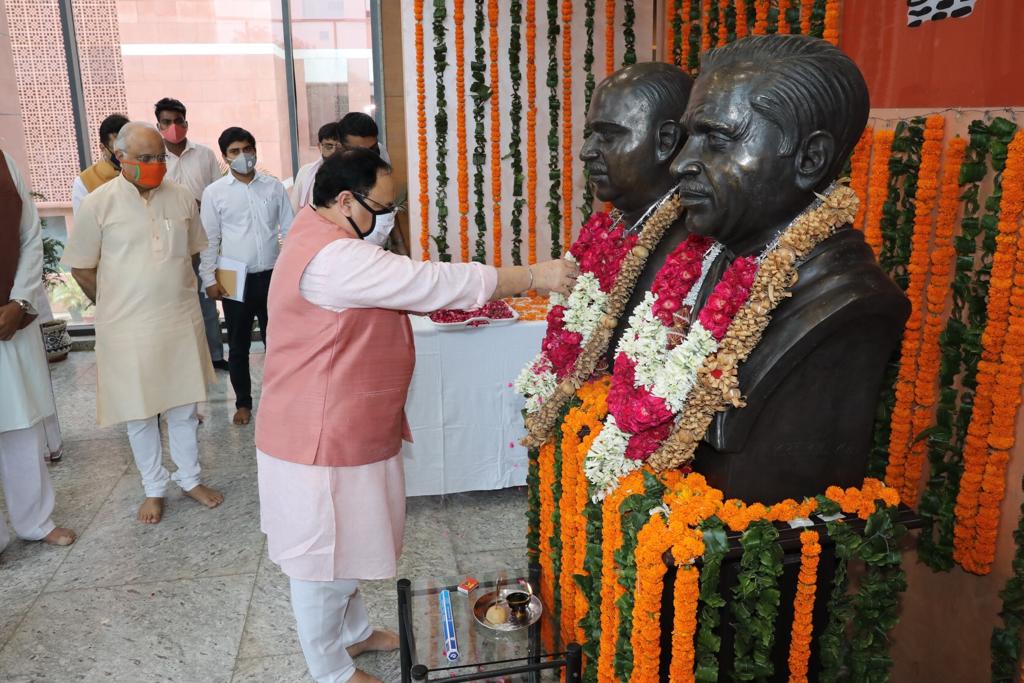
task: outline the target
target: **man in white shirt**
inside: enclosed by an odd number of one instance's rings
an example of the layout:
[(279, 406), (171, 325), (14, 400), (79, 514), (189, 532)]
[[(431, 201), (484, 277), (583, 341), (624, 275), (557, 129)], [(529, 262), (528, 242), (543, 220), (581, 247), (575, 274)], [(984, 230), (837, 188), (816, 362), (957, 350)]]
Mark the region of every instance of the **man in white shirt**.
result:
[(321, 126), (318, 132), (318, 143), (321, 156), (314, 161), (302, 166), (296, 174), (294, 183), (289, 194), (293, 213), (297, 213), (303, 207), (311, 203), (313, 185), (316, 174), (323, 162), (341, 148), (340, 139), (338, 133), (338, 125), (335, 121)]
[[(267, 297), (273, 268), (279, 252), (279, 241), (287, 232), (292, 222), (293, 212), (285, 188), (279, 180), (256, 171), (256, 143), (251, 133), (239, 127), (230, 127), (223, 132), (218, 141), (224, 160), (229, 166), (229, 173), (206, 188), (201, 201), (201, 220), (207, 234), (208, 246), (202, 253), (199, 271), (203, 286), (210, 299), (222, 301), (229, 338), (229, 368), (231, 383), (236, 395), (236, 411), (232, 422), (237, 425), (248, 424), (251, 419), (252, 403), (249, 358), (253, 318), (258, 321), (265, 346), (267, 342)], [(229, 293), (216, 279), (215, 274), (220, 256), (246, 264), (246, 275), (242, 302), (227, 297)]]
[[(206, 187), (223, 175), (216, 155), (212, 149), (187, 139), (188, 127), (185, 104), (173, 98), (163, 98), (154, 105), (158, 129), (165, 142), (167, 178), (187, 188), (199, 204)], [(205, 332), (213, 365), (218, 370), (227, 371), (228, 365), (224, 358), (219, 316), (215, 302), (209, 299), (201, 287), (198, 294), (204, 322)]]

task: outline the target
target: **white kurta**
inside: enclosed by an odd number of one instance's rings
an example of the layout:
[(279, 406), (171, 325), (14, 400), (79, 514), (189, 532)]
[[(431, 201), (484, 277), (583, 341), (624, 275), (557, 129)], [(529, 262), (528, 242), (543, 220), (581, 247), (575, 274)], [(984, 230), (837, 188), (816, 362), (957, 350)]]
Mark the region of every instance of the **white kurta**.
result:
[[(290, 578), (311, 581), (330, 581), (336, 579), (379, 579), (395, 577), (401, 548), (405, 517), (404, 472), (401, 453), (383, 461), (355, 467), (327, 467), (292, 463), (257, 451), (262, 530), (268, 535), (268, 555)], [(313, 258), (300, 280), (300, 290), (305, 300), (336, 313), (351, 308), (382, 308), (425, 313), (445, 307), (471, 308), (485, 304), (497, 285), (496, 269), (478, 264), (443, 264), (410, 260), (360, 240), (343, 239), (330, 243)]]
[[(28, 428), (55, 412), (47, 362), (38, 319), (19, 331), (8, 341), (0, 341), (0, 432)], [(4, 158), (22, 201), (20, 229), (20, 255), (10, 298), (36, 302), (45, 295), (42, 291), (42, 267), (43, 255), (40, 223), (33, 199), (13, 161), (5, 153)]]
[(167, 180), (146, 199), (121, 175), (90, 193), (82, 203), (62, 261), (71, 268), (97, 268), (96, 345), (98, 423), (102, 426), (152, 417), (168, 409), (206, 400), (206, 384), (215, 380), (206, 339), (191, 258), (207, 245), (193, 195), (184, 187)]

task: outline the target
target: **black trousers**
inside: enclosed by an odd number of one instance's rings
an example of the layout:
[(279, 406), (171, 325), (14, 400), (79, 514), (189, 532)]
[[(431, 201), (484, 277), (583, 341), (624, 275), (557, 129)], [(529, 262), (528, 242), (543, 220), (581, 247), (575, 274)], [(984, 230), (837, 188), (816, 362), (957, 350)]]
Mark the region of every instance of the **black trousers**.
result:
[(229, 351), (228, 359), (230, 380), (236, 396), (236, 408), (252, 408), (250, 365), (249, 359), (252, 333), (253, 320), (258, 321), (264, 346), (267, 342), (267, 297), (272, 271), (247, 274), (243, 302), (222, 299), (222, 303), (228, 335)]

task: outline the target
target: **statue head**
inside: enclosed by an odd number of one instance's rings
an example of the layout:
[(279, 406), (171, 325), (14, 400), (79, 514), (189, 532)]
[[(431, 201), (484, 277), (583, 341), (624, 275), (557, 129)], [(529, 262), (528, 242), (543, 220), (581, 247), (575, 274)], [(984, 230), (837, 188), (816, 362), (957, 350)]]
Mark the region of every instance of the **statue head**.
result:
[(669, 172), (670, 165), (685, 139), (680, 119), (685, 110), (692, 83), (691, 78), (678, 67), (660, 62), (649, 62), (630, 65), (614, 73), (601, 82), (595, 90), (586, 120), (590, 132), (579, 153), (588, 173), (597, 199), (610, 202), (626, 214), (645, 209), (676, 185)]
[(679, 181), (689, 231), (715, 237), (739, 255), (758, 250), (812, 201), (814, 191), (822, 191), (837, 177), (865, 127), (869, 110), (869, 98), (863, 75), (851, 59), (827, 41), (800, 35), (767, 35), (749, 37), (706, 52), (683, 119), (688, 138), (672, 166), (673, 176)]

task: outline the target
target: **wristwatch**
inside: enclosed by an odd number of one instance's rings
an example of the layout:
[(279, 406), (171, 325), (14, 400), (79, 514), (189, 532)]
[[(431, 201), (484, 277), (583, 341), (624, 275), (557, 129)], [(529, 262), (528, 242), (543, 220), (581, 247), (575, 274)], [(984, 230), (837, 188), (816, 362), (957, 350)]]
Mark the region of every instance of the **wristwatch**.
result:
[(29, 301), (22, 299), (12, 299), (11, 301), (17, 304), (21, 308), (24, 315), (30, 316), (34, 316), (38, 314), (35, 308)]

